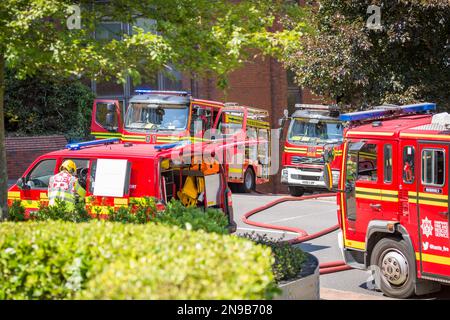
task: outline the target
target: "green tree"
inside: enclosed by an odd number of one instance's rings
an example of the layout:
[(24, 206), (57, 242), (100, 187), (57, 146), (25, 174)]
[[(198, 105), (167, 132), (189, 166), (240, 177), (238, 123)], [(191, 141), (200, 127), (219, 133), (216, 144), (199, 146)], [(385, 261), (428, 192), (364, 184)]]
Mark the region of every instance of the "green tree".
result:
[[(7, 177), (4, 138), (4, 113), (5, 67), (16, 70), (18, 78), (44, 73), (56, 77), (86, 77), (94, 79), (117, 79), (122, 82), (128, 75), (138, 82), (141, 76), (153, 74), (156, 70), (163, 70), (169, 63), (179, 70), (200, 75), (208, 71), (216, 74), (222, 87), (226, 85), (226, 75), (254, 54), (249, 48), (262, 49), (260, 54), (282, 54), (287, 43), (298, 41), (300, 34), (299, 26), (294, 26), (285, 31), (274, 31), (275, 17), (293, 11), (292, 1), (253, 0), (237, 1), (219, 0), (149, 0), (145, 1), (125, 0), (112, 1), (106, 4), (90, 0), (2, 0), (0, 4), (0, 195), (1, 219), (7, 216)], [(153, 19), (152, 32), (147, 32), (141, 28), (134, 28), (131, 35), (121, 35), (121, 40), (103, 40), (93, 36), (97, 23), (106, 20), (133, 23), (140, 18)], [(67, 20), (73, 13), (69, 8), (75, 1), (81, 8), (81, 28), (68, 28)]]
[[(396, 104), (422, 101), (437, 102), (441, 109), (450, 109), (449, 95), (450, 77), (450, 2), (446, 0), (381, 0), (377, 1), (359, 0), (355, 1), (339, 0), (320, 0), (320, 7), (309, 3), (313, 13), (308, 21), (315, 31), (302, 38), (302, 48), (290, 46), (284, 58), (286, 65), (296, 73), (298, 83), (302, 86), (310, 88), (317, 94), (328, 96), (345, 104), (350, 104), (356, 107), (367, 104), (392, 103)], [(369, 5), (379, 5), (381, 14), (381, 29), (367, 28), (366, 23), (372, 13), (367, 13)]]

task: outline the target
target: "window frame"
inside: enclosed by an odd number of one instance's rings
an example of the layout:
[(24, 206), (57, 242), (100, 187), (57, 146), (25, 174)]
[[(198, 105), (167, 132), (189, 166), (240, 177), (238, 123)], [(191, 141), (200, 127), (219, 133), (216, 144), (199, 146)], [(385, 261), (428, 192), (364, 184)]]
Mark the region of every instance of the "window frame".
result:
[[(445, 186), (446, 180), (446, 164), (445, 166), (446, 160), (446, 154), (445, 149), (439, 148), (423, 148), (421, 151), (421, 181), (422, 185), (426, 186), (443, 187)], [(433, 153), (438, 152), (442, 152), (443, 154), (443, 180), (442, 184), (428, 183), (427, 184), (424, 180), (424, 171), (425, 173), (424, 167), (424, 163), (423, 158), (425, 150), (426, 151), (432, 151)], [(432, 176), (434, 180), (435, 167), (434, 166), (434, 160), (432, 163)]]
[[(383, 149), (383, 182), (386, 184), (392, 184), (393, 180), (393, 145), (390, 143), (386, 143), (388, 144), (384, 144)], [(387, 152), (386, 152), (389, 146), (390, 152), (390, 164), (391, 165), (387, 166), (386, 158)], [(387, 180), (387, 174), (386, 174), (389, 169), (390, 173), (390, 180)]]
[(403, 147), (402, 158), (402, 172), (405, 165), (405, 153), (408, 147), (412, 149), (412, 158), (413, 162), (412, 171), (412, 181), (408, 182), (410, 181), (405, 180), (405, 178), (403, 174), (402, 175), (402, 179), (403, 183), (410, 185), (413, 185), (416, 181), (415, 176), (416, 178), (416, 158), (415, 160), (416, 154), (416, 148), (412, 145), (406, 145)]
[[(37, 167), (41, 165), (43, 162), (48, 161), (54, 161), (54, 166), (52, 176), (56, 173), (57, 169), (57, 165), (58, 161), (56, 158), (46, 158), (44, 159), (43, 159), (34, 165), (26, 175), (25, 178), (26, 183), (28, 183), (30, 181), (30, 177)], [(30, 187), (31, 190), (48, 190), (48, 186), (49, 182), (48, 181), (47, 187), (34, 187), (32, 188)]]

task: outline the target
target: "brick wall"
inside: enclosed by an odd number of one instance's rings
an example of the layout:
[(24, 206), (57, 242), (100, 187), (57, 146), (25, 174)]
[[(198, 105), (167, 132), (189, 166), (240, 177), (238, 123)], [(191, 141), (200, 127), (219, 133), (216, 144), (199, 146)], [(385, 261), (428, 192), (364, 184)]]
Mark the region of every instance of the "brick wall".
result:
[(21, 137), (12, 137), (6, 138), (6, 153), (8, 173), (8, 178), (10, 180), (19, 178), (33, 161), (40, 155), (63, 148), (68, 143), (64, 136), (56, 135), (51, 136)]

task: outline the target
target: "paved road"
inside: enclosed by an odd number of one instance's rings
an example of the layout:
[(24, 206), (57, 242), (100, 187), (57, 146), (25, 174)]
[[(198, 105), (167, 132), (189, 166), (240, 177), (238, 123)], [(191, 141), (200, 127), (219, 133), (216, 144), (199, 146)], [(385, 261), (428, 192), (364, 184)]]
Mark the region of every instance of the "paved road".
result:
[[(277, 225), (301, 228), (311, 234), (337, 224), (336, 207), (335, 198), (323, 198), (321, 199), (283, 203), (253, 216), (250, 220)], [(321, 290), (321, 297), (327, 299), (389, 299), (380, 292), (369, 289), (367, 284), (370, 273), (356, 269), (322, 276), (320, 280)], [(276, 239), (290, 239), (296, 237), (296, 234), (287, 232), (270, 230), (254, 227), (243, 223), (241, 219), (242, 215), (254, 208), (258, 207), (280, 197), (280, 196), (253, 195), (234, 194), (233, 199), (235, 218), (238, 225), (237, 234), (257, 232)], [(331, 261), (342, 260), (342, 256), (339, 250), (337, 240), (337, 230), (323, 237), (299, 244), (302, 249), (315, 255), (321, 263)], [(450, 299), (450, 287), (443, 287), (441, 293), (423, 297), (421, 299)]]

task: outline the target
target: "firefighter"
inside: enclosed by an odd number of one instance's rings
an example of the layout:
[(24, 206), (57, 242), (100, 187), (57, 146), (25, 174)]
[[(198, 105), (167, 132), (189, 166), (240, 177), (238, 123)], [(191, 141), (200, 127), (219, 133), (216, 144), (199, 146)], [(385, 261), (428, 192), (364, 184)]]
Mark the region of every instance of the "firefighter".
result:
[(74, 210), (77, 197), (84, 198), (86, 193), (85, 189), (79, 184), (78, 178), (75, 177), (76, 169), (77, 171), (76, 164), (71, 160), (65, 160), (60, 167), (59, 173), (55, 175), (50, 178), (48, 190), (49, 206), (55, 205), (57, 199), (66, 202), (66, 205), (69, 210)]

